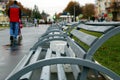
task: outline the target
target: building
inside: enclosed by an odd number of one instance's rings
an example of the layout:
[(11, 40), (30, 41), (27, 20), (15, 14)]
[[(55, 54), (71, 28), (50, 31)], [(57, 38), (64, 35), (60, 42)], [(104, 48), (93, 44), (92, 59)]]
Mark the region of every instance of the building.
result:
[(4, 1), (1, 0), (0, 3), (0, 25), (8, 22), (8, 18), (5, 13), (6, 3), (5, 1), (7, 0), (2, 0)]
[(110, 8), (111, 13), (112, 11), (113, 16), (113, 20), (116, 21), (120, 21), (120, 0), (112, 0), (112, 2), (111, 0), (112, 4)]
[(96, 0), (96, 15), (99, 16), (104, 16), (102, 15), (107, 16), (107, 17), (110, 21), (111, 19), (115, 21), (116, 21), (120, 20), (120, 0)]
[(96, 5), (98, 6), (96, 6), (98, 11), (98, 15), (101, 15), (106, 12), (105, 9), (105, 3), (104, 5), (105, 1), (106, 0), (97, 0)]
[(106, 9), (109, 7), (110, 7), (111, 3), (111, 0), (96, 0), (96, 6), (97, 10), (96, 8), (97, 12), (97, 15), (103, 16), (103, 15), (108, 13)]

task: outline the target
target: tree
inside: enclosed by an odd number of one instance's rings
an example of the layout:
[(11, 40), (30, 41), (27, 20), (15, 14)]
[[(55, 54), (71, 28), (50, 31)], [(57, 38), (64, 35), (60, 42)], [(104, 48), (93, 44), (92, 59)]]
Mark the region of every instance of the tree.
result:
[(32, 12), (32, 17), (38, 19), (42, 18), (41, 17), (41, 15), (37, 6), (35, 5), (34, 4), (34, 8)]
[(47, 18), (49, 15), (43, 11), (42, 11), (41, 15), (42, 19), (45, 19), (43, 20), (47, 21)]
[(82, 10), (79, 3), (75, 1), (73, 1), (69, 2), (69, 3), (66, 8), (65, 8), (63, 12), (67, 12), (68, 13), (69, 11), (70, 15), (74, 15), (75, 17), (79, 15), (81, 12), (82, 14)]
[(82, 7), (83, 10), (83, 14), (84, 18), (88, 18), (87, 19), (95, 14), (95, 10), (93, 9), (95, 8), (94, 4), (86, 4), (86, 5)]

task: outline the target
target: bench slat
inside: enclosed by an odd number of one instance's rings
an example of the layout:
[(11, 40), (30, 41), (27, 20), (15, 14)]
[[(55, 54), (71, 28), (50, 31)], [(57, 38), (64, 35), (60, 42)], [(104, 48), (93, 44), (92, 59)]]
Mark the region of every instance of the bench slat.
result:
[(73, 50), (69, 47), (69, 49), (66, 45), (65, 47), (65, 52), (67, 56), (71, 57), (75, 57), (75, 54)]
[[(57, 69), (58, 73), (57, 71), (58, 75), (58, 80), (67, 80), (64, 69), (63, 64), (57, 64)], [(61, 56), (59, 52), (56, 52), (56, 56), (58, 57), (62, 57)]]
[[(50, 66), (46, 66), (42, 68), (41, 77), (40, 75), (40, 80), (50, 80)], [(51, 57), (52, 51), (49, 49), (48, 48), (45, 59), (47, 59)]]
[(120, 22), (87, 22), (85, 23), (89, 25), (102, 26), (114, 26), (112, 25), (116, 26), (119, 26), (120, 24)]
[(72, 30), (71, 33), (72, 35), (76, 36), (79, 40), (83, 42), (89, 46), (91, 46), (93, 42), (97, 39), (97, 37), (90, 35), (86, 33), (84, 33), (80, 31), (76, 30)]
[(86, 53), (85, 49), (84, 51), (83, 48), (79, 46), (69, 37), (67, 37), (67, 42), (68, 44), (74, 52), (76, 57), (83, 58)]
[[(30, 60), (29, 64), (31, 64), (35, 63), (38, 59), (42, 49), (43, 48), (39, 47), (38, 48), (34, 54), (33, 55), (31, 59)], [(32, 71), (22, 76), (20, 79), (30, 79), (30, 77), (32, 73)]]
[(113, 28), (115, 26), (95, 26), (89, 25), (81, 24), (76, 27), (84, 29), (86, 30), (99, 32), (104, 33)]
[[(79, 75), (81, 71), (78, 65), (71, 65), (71, 67), (75, 80), (77, 80)], [(68, 49), (66, 45), (65, 50), (67, 51), (65, 51), (67, 56), (71, 57), (75, 57), (74, 53), (69, 47)]]

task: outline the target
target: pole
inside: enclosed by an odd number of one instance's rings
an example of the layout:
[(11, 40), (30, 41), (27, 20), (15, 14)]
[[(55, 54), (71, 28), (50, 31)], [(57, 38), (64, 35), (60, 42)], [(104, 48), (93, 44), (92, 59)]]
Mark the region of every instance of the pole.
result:
[(75, 4), (74, 6), (74, 23), (75, 21)]

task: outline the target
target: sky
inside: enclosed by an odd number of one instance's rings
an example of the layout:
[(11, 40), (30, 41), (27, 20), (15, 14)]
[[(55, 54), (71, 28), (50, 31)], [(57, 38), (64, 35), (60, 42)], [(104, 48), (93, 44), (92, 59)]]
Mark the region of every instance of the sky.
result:
[(87, 3), (95, 3), (95, 0), (18, 0), (16, 1), (21, 2), (21, 4), (25, 7), (32, 9), (34, 8), (34, 5), (37, 5), (39, 9), (40, 12), (44, 11), (45, 12), (51, 15), (51, 16), (55, 14), (56, 13), (62, 12), (67, 6), (70, 1), (76, 1), (80, 3), (80, 5), (85, 5)]

